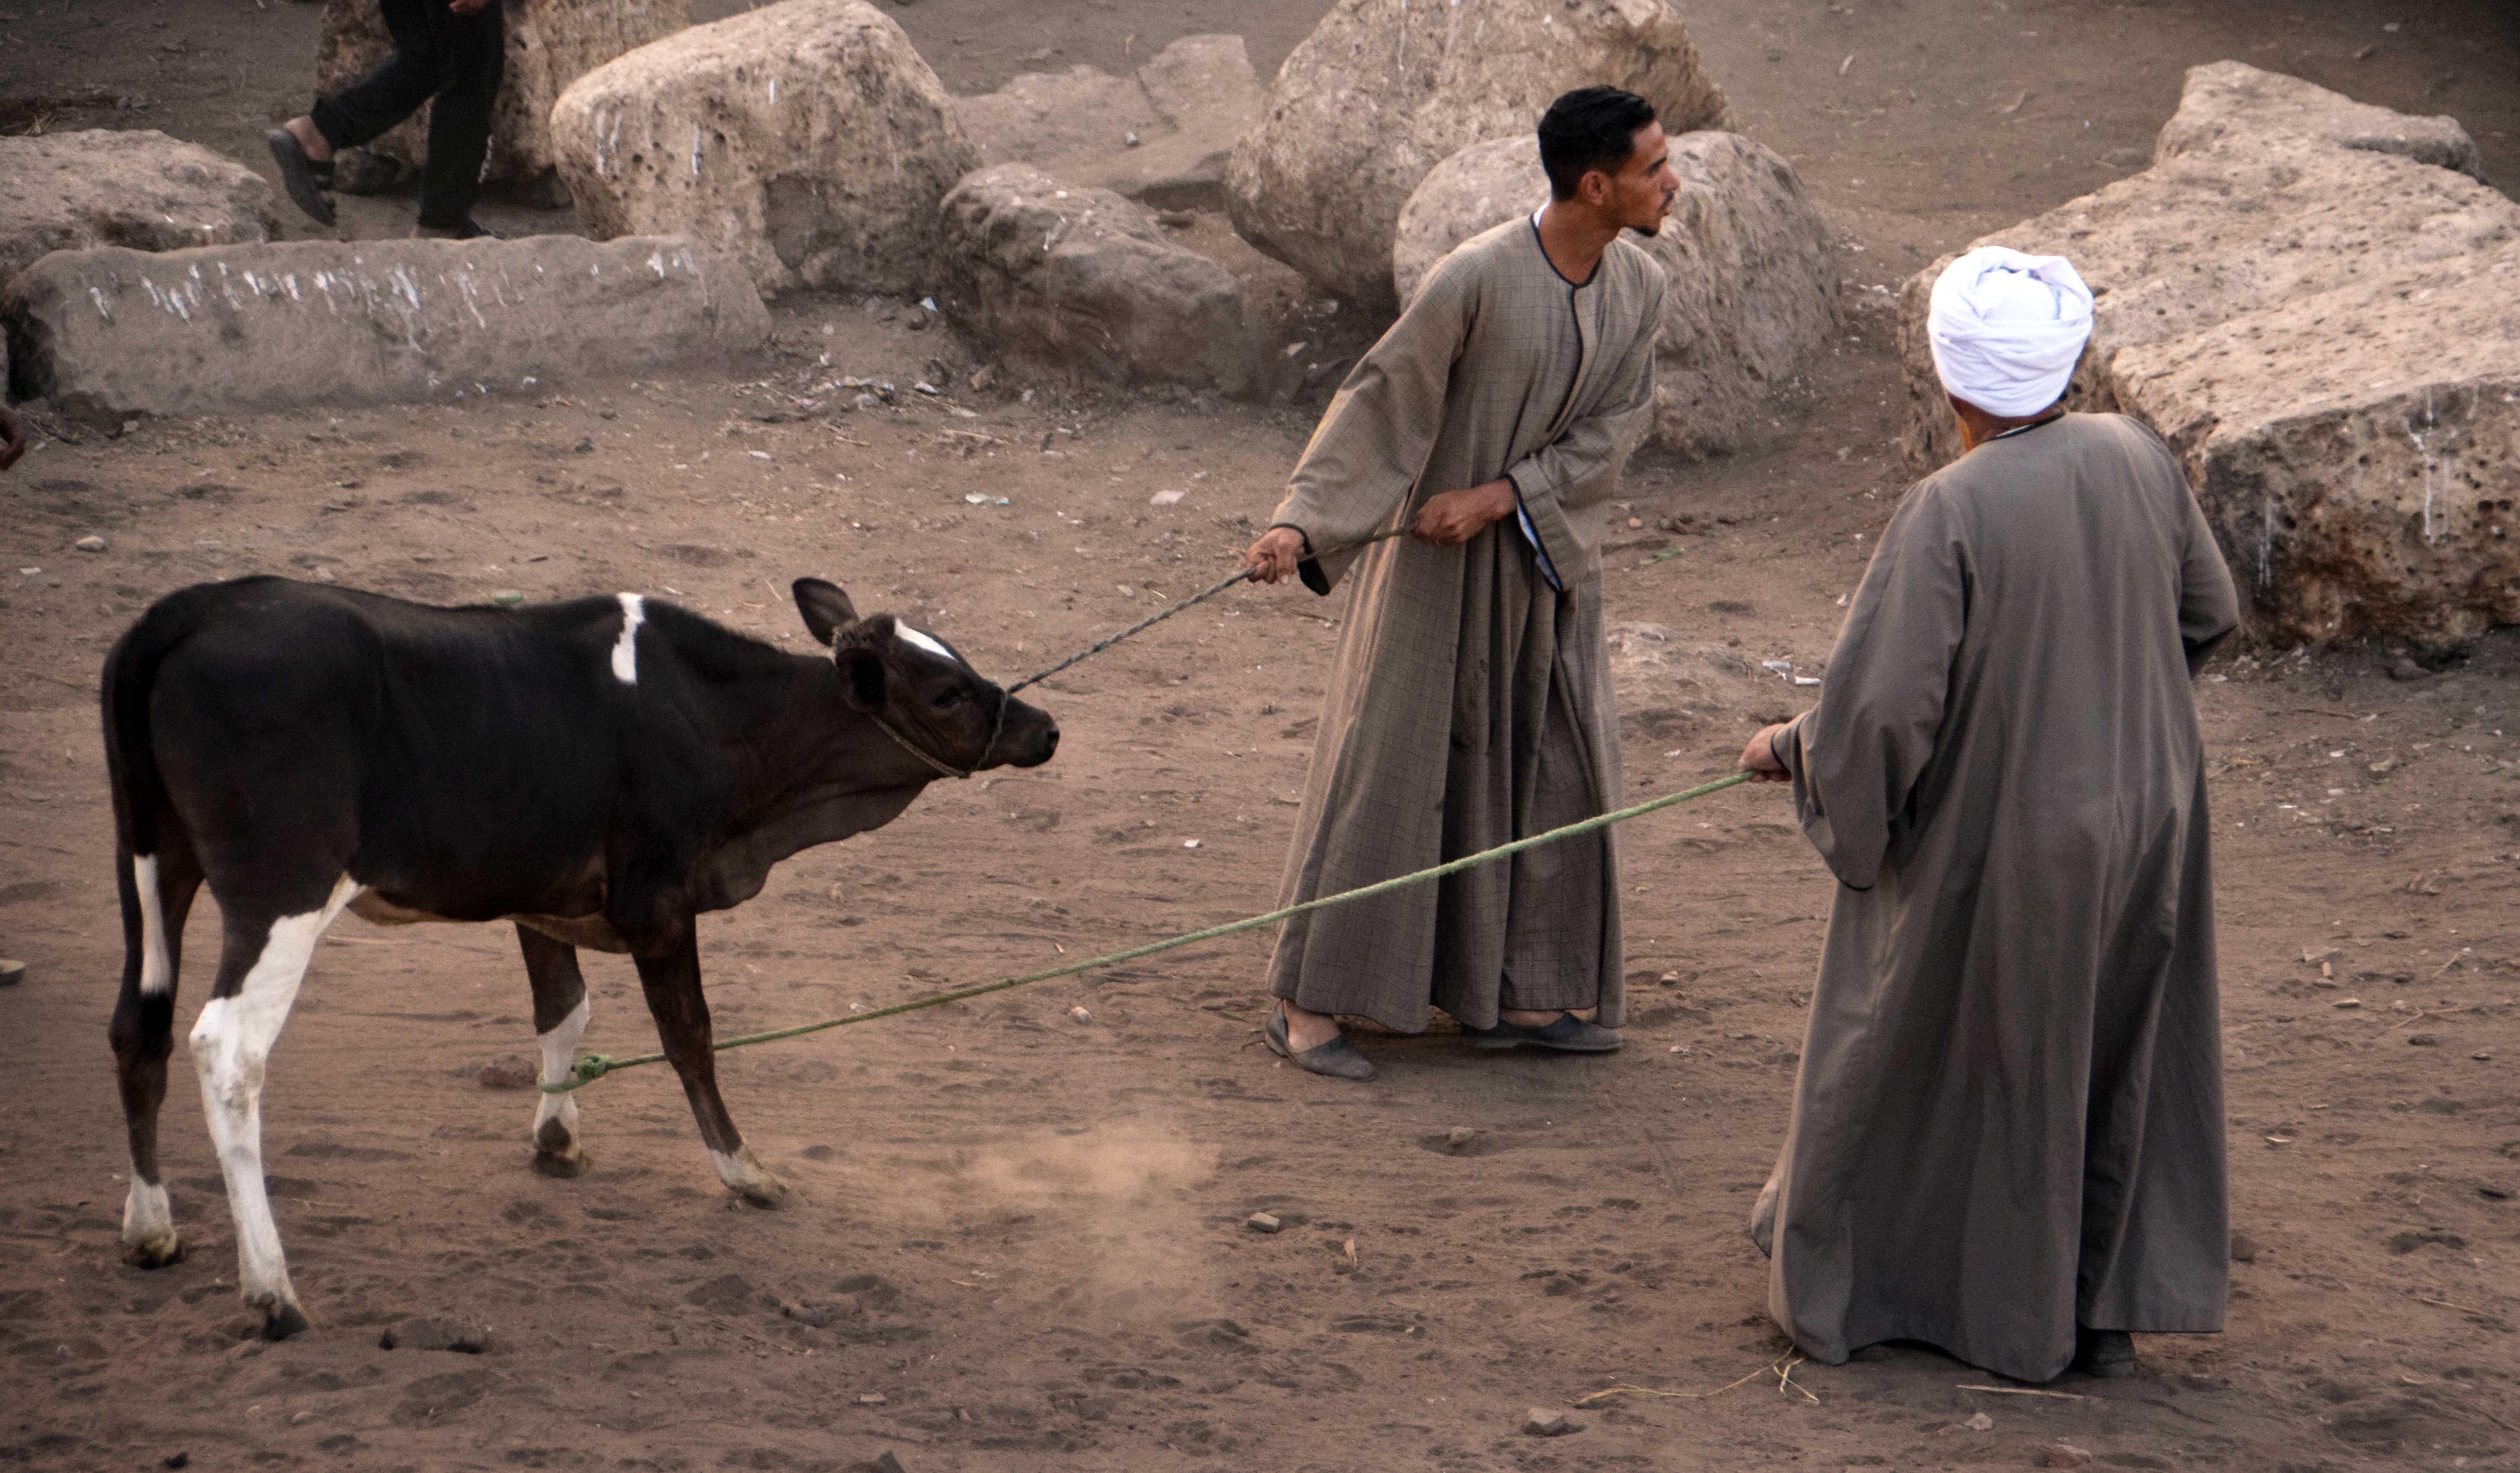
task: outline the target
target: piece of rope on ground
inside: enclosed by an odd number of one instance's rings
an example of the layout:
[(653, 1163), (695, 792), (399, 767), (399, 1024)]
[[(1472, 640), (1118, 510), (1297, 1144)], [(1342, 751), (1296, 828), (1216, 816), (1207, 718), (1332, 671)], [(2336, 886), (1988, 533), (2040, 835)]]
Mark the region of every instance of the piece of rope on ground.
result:
[[(720, 1052), (892, 1016), (1086, 971), (1280, 922), (1294, 915), (1347, 904), (1499, 860), (1533, 847), (1589, 832), (1752, 781), (1752, 774), (1739, 773), (1392, 878), (1282, 909), (1102, 956), (858, 1013), (718, 1041), (711, 1048)], [(598, 1053), (580, 1055), (567, 1079), (539, 1086), (547, 1094), (565, 1094), (618, 1070), (664, 1061), (662, 1051), (616, 1058)]]
[(1569, 1405), (1580, 1408), (1590, 1406), (1622, 1395), (1633, 1395), (1664, 1399), (1690, 1400), (1711, 1399), (1766, 1375), (1778, 1376), (1779, 1394), (1794, 1393), (1815, 1404), (1821, 1399), (1792, 1378), (1793, 1368), (1802, 1363), (1805, 1358), (1796, 1353), (1752, 1371), (1724, 1386), (1707, 1391), (1675, 1391), (1625, 1384), (1615, 1385), (1570, 1401)]

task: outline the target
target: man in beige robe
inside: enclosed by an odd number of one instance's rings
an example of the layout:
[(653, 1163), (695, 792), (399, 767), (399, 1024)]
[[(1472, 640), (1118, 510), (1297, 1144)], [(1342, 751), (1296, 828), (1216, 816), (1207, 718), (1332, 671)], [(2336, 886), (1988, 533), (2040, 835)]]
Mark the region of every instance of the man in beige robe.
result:
[(1883, 1340), (1918, 1341), (2022, 1381), (2134, 1370), (2132, 1333), (2219, 1331), (2228, 1282), (2228, 1211), (2207, 804), (2190, 671), (2236, 620), (2234, 586), (2175, 458), (2149, 429), (2123, 416), (2064, 414), (2057, 403), (2089, 330), (2090, 295), (2065, 261), (1988, 247), (1963, 256), (1937, 285), (1929, 335), (1969, 450), (1905, 493), (1854, 600), (1817, 708), (1754, 737), (1741, 765), (1791, 784), (1803, 828), (1839, 880), (1782, 1153), (1755, 1210), (1751, 1235), (1771, 1256), (1770, 1312), (1803, 1353), (1830, 1364)]
[[(1621, 232), (1657, 229), (1680, 187), (1650, 107), (1629, 93), (1590, 87), (1558, 99), (1539, 128), (1552, 202), (1465, 242), (1431, 270), (1399, 320), (1350, 373), (1318, 426), (1249, 564), (1268, 583), (1296, 572), (1320, 595), (1346, 577), (1353, 587), (1282, 895), (1287, 905), (1401, 874), (1605, 811), (1620, 800), (1620, 765), (1600, 609), (1598, 527), (1625, 460), (1651, 424), (1653, 348), (1665, 281), (1659, 267)], [(1272, 1049), (1311, 1071), (1361, 1081), (1372, 1068), (1339, 1032), (1333, 1015), (1350, 1013), (1412, 1034), (1440, 1006), (1485, 1047), (1601, 1051), (1618, 1047), (1621, 958), (1614, 852), (1607, 833), (1548, 846), (1368, 902), (1297, 916), (1282, 929), (1269, 968), (1279, 1005), (1265, 1031)], [(1410, 537), (1354, 545), (1404, 526)]]

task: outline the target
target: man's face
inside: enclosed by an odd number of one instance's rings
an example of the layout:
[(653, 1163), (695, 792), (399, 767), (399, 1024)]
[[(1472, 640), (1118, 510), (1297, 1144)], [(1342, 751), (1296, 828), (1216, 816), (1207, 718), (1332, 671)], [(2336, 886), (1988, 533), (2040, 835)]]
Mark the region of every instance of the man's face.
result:
[(1603, 207), (1618, 226), (1650, 235), (1657, 232), (1681, 190), (1681, 181), (1670, 167), (1668, 143), (1658, 122), (1652, 122), (1636, 131), (1632, 155), (1615, 174), (1601, 174), (1608, 186)]

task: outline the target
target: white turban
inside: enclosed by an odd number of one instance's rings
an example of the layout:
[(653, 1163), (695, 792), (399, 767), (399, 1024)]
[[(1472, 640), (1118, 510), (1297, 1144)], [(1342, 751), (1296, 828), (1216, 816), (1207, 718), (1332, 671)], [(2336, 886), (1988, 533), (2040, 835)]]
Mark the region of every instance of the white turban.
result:
[(1997, 417), (2029, 417), (2058, 400), (2091, 333), (2093, 296), (2068, 260), (2058, 256), (2034, 256), (2001, 246), (1981, 246), (1965, 252), (1941, 274), (1932, 288), (1927, 332), (1938, 378), (1949, 393)]

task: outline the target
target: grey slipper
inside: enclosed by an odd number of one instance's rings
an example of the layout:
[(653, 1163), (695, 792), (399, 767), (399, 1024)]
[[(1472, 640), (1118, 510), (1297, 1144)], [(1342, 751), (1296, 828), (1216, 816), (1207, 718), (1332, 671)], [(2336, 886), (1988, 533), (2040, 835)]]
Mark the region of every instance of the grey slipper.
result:
[(1574, 1016), (1571, 1012), (1563, 1012), (1548, 1025), (1521, 1025), (1501, 1020), (1493, 1028), (1463, 1030), (1477, 1048), (1495, 1049), (1526, 1046), (1570, 1052), (1614, 1052), (1624, 1046), (1619, 1032)]
[(1328, 1043), (1300, 1051), (1291, 1049), (1282, 1011), (1273, 1008), (1262, 1030), (1264, 1039), (1271, 1050), (1307, 1071), (1330, 1077), (1359, 1082), (1371, 1081), (1374, 1074), (1373, 1066), (1340, 1034)]
[(337, 222), (333, 201), (324, 189), (333, 181), (331, 161), (319, 163), (309, 157), (293, 133), (282, 126), (268, 130), (267, 140), (290, 198), (307, 216), (328, 227)]
[(2138, 1368), (2138, 1361), (2131, 1335), (2125, 1331), (2095, 1330), (2077, 1325), (2078, 1347), (2073, 1368), (2094, 1378), (2119, 1378), (2133, 1375)]

